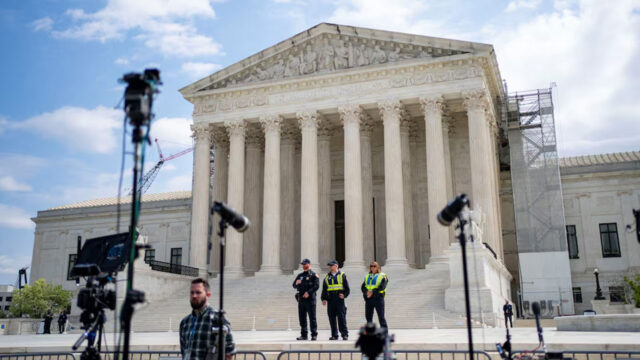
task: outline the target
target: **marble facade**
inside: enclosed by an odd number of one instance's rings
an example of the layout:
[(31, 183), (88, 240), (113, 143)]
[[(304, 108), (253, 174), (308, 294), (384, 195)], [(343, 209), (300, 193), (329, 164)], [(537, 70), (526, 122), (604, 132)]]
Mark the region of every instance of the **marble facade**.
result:
[[(361, 270), (374, 258), (390, 267), (423, 267), (430, 262), (447, 261), (444, 252), (453, 240), (452, 231), (435, 223), (435, 215), (454, 193), (468, 192), (475, 201), (475, 210), (482, 214), (483, 240), (500, 255), (503, 248), (498, 210), (497, 104), (504, 96), (493, 48), (488, 45), (328, 24), (323, 23), (180, 90), (184, 97), (193, 104), (195, 150), (190, 265), (215, 272), (216, 264), (203, 261), (207, 246), (209, 195), (209, 155), (214, 150), (216, 171), (229, 175), (218, 187), (214, 178), (213, 199), (222, 199), (254, 220), (254, 233), (229, 232), (226, 257), (226, 273), (232, 276), (279, 273), (293, 270), (300, 257), (322, 264), (334, 256), (344, 260), (344, 268)], [(344, 201), (344, 244), (336, 244), (336, 201)], [(210, 258), (217, 257), (215, 243)], [(297, 260), (284, 263), (285, 258), (292, 256)], [(467, 164), (463, 170), (451, 165)], [(249, 143), (262, 144), (253, 149)]]

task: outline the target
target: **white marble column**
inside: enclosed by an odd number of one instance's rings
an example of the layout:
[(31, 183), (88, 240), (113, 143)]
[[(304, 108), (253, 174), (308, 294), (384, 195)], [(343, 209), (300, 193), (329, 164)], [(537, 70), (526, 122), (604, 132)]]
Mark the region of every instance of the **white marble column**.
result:
[(360, 128), (361, 150), (362, 180), (363, 220), (362, 218), (363, 228), (363, 233), (364, 259), (368, 262), (374, 260), (374, 245), (374, 223), (373, 202), (372, 161), (371, 138), (374, 124), (370, 118), (366, 117), (361, 123)]
[[(442, 121), (444, 154), (445, 158), (446, 178), (447, 198), (449, 202), (454, 196), (453, 188), (452, 167), (450, 146), (449, 135), (453, 133), (454, 129), (453, 124), (453, 119), (451, 116), (447, 116), (443, 114)], [(456, 242), (455, 235), (455, 228), (451, 226), (449, 228), (449, 244)]]
[(300, 197), (301, 203), (301, 217), (300, 221), (301, 227), (301, 257), (310, 259), (314, 263), (320, 266), (319, 261), (319, 207), (318, 197), (319, 193), (318, 184), (318, 165), (317, 138), (318, 116), (316, 112), (299, 112), (297, 116), (301, 132), (302, 139), (301, 150), (301, 193)]
[[(229, 146), (227, 133), (225, 127), (218, 127), (213, 130), (212, 138), (214, 154), (214, 175), (212, 197), (213, 201), (227, 202), (227, 197), (228, 164)], [(215, 213), (212, 218), (212, 226), (210, 258), (209, 271), (215, 273), (219, 273), (219, 238), (217, 235), (218, 226), (220, 219), (219, 215)]]
[(489, 101), (485, 90), (472, 90), (463, 92), (464, 104), (467, 110), (469, 128), (470, 164), (471, 168), (472, 192), (471, 203), (473, 210), (478, 211), (481, 215), (480, 225), (482, 230), (483, 237), (482, 241), (488, 243), (491, 247), (495, 249), (496, 236), (494, 226), (492, 203), (491, 179), (493, 170), (488, 161), (488, 155), (491, 151), (489, 129), (489, 118), (487, 114)]
[(319, 255), (320, 261), (319, 265), (324, 265), (334, 257), (332, 252), (333, 240), (333, 220), (332, 216), (333, 204), (331, 193), (332, 170), (331, 163), (331, 138), (333, 131), (333, 127), (328, 120), (324, 119), (319, 123), (318, 132), (318, 166), (319, 178), (318, 182), (319, 190)]
[(449, 232), (448, 228), (440, 225), (437, 221), (436, 217), (438, 213), (447, 203), (446, 171), (442, 123), (443, 101), (442, 97), (420, 98), (425, 120), (426, 151), (427, 157), (427, 185), (429, 212), (430, 240), (431, 257), (430, 262), (444, 260), (444, 250), (449, 247)]
[(280, 259), (280, 213), (281, 215), (280, 199), (280, 127), (282, 120), (280, 116), (274, 115), (260, 117), (261, 124), (264, 130), (265, 144), (264, 177), (263, 227), (262, 242), (262, 264), (258, 274), (282, 274)]
[(384, 128), (384, 157), (386, 232), (387, 254), (386, 266), (403, 267), (408, 267), (406, 256), (406, 239), (404, 205), (404, 191), (402, 169), (402, 151), (400, 131), (400, 124), (403, 108), (401, 103), (396, 100), (388, 100), (378, 103), (378, 105)]
[(294, 222), (296, 207), (295, 185), (296, 177), (296, 143), (298, 135), (297, 126), (294, 126), (288, 122), (281, 124), (281, 136), (280, 155), (281, 185), (280, 189), (281, 203), (281, 210), (280, 233), (281, 237), (280, 246), (280, 256), (282, 267), (285, 271), (293, 271), (298, 268), (301, 260), (300, 256), (299, 247), (295, 238), (295, 226)]
[(351, 105), (340, 106), (339, 111), (344, 130), (344, 186), (345, 208), (345, 260), (343, 268), (358, 271), (364, 269), (363, 249), (364, 245), (363, 238), (363, 225), (362, 221), (363, 215), (362, 184), (361, 149), (360, 144), (360, 124), (363, 114), (363, 110), (357, 105)]
[(499, 259), (504, 259), (504, 250), (502, 234), (501, 213), (500, 188), (500, 169), (498, 149), (498, 144), (497, 144), (499, 133), (499, 129), (497, 124), (494, 120), (490, 120), (490, 142), (492, 151), (490, 154), (489, 161), (492, 166), (492, 204), (495, 234), (496, 234), (496, 248), (494, 249)]
[[(243, 120), (227, 120), (225, 125), (229, 134), (230, 147), (229, 164), (228, 193), (227, 197), (229, 206), (240, 213), (244, 213), (244, 185), (245, 151), (245, 124)], [(243, 234), (238, 232), (232, 228), (228, 228), (226, 235), (225, 275), (229, 278), (236, 278), (244, 276), (243, 265)]]
[(247, 273), (254, 273), (258, 271), (260, 267), (262, 256), (262, 205), (263, 183), (263, 150), (264, 140), (263, 133), (259, 124), (252, 123), (246, 124), (245, 133), (245, 154), (244, 197), (244, 214), (251, 222), (251, 226), (243, 234), (243, 270)]
[(195, 140), (194, 159), (194, 167), (192, 193), (191, 236), (190, 240), (189, 265), (197, 268), (201, 271), (206, 271), (207, 267), (206, 258), (208, 242), (207, 235), (208, 231), (209, 209), (209, 190), (210, 168), (210, 132), (208, 124), (192, 125), (193, 136)]
[(406, 255), (409, 265), (415, 267), (415, 245), (413, 221), (414, 221), (413, 212), (412, 184), (411, 171), (412, 164), (410, 154), (411, 150), (409, 137), (412, 126), (412, 122), (409, 115), (405, 112), (401, 118), (400, 127), (401, 142), (402, 162), (403, 196), (405, 220), (405, 233)]

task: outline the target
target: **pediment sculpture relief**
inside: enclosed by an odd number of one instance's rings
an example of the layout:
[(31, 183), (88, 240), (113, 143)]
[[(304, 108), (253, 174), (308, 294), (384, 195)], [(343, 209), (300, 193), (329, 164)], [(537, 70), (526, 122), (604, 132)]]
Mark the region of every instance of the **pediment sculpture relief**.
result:
[(463, 51), (436, 48), (424, 46), (343, 36), (324, 35), (301, 44), (230, 76), (211, 85), (206, 89), (213, 89), (256, 82), (281, 79), (318, 73), (325, 73), (345, 69), (400, 61), (408, 59), (440, 57), (464, 53)]

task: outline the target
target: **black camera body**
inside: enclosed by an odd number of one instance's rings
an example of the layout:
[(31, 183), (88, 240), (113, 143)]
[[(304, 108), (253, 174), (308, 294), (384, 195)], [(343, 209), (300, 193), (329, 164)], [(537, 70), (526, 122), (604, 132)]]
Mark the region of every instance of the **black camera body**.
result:
[(124, 108), (127, 115), (133, 125), (146, 125), (151, 119), (151, 111), (153, 98), (153, 94), (158, 92), (157, 85), (161, 85), (159, 69), (145, 69), (143, 73), (129, 73), (124, 75), (121, 81), (127, 83), (128, 85), (125, 91), (125, 104)]
[(382, 353), (384, 360), (390, 360), (395, 358), (390, 348), (390, 343), (394, 342), (394, 336), (388, 334), (388, 330), (385, 328), (378, 328), (375, 323), (370, 322), (361, 327), (359, 333), (359, 337), (355, 344), (355, 346), (360, 348), (361, 353), (370, 360), (374, 360)]
[(77, 303), (78, 307), (89, 312), (97, 312), (104, 309), (114, 310), (116, 306), (116, 294), (114, 290), (104, 288), (104, 284), (92, 277), (87, 283), (86, 287), (79, 291), (77, 299)]

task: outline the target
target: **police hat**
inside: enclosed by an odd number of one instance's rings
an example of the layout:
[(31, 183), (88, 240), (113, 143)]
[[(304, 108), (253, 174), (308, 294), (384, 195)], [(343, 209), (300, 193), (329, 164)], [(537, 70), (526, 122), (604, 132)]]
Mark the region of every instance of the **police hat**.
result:
[(329, 266), (338, 265), (338, 262), (335, 260), (331, 260), (326, 264)]
[(300, 262), (301, 265), (310, 264), (311, 262), (308, 258), (304, 258), (306, 259), (303, 259), (301, 263)]

